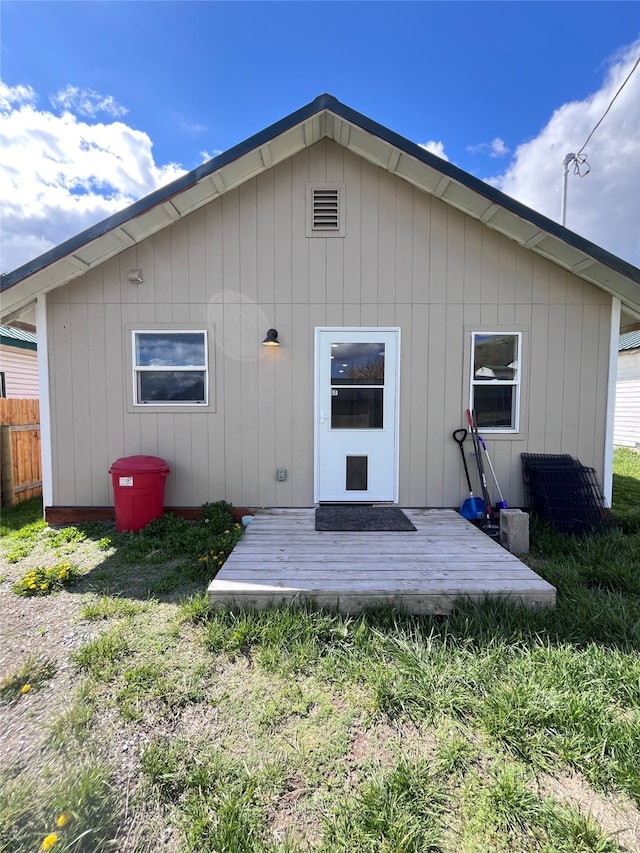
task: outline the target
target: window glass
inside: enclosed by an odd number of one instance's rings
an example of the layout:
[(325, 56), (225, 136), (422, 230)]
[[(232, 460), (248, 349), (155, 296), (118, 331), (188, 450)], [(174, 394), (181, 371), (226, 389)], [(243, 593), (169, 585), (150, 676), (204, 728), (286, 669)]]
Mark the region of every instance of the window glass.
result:
[(133, 331), (134, 403), (138, 405), (152, 404), (161, 405), (208, 405), (208, 372), (206, 331), (189, 332), (183, 331)]
[(332, 385), (384, 385), (384, 369), (385, 347), (384, 343), (332, 343), (331, 348), (331, 379)]
[(136, 366), (168, 366), (172, 367), (201, 366), (205, 365), (205, 340), (203, 332), (159, 332), (137, 332), (136, 337)]
[(516, 432), (519, 428), (519, 397), (520, 385), (521, 337), (520, 333), (472, 333), (471, 409), (475, 411), (478, 427), (487, 430)]

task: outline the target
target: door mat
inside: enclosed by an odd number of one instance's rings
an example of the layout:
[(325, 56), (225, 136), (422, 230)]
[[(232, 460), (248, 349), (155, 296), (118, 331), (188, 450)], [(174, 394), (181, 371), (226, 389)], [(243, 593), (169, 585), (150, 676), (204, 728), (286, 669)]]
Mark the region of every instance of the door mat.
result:
[(402, 510), (396, 507), (346, 506), (321, 506), (316, 509), (315, 522), (315, 530), (324, 532), (335, 531), (385, 531), (392, 532), (415, 531), (415, 527)]

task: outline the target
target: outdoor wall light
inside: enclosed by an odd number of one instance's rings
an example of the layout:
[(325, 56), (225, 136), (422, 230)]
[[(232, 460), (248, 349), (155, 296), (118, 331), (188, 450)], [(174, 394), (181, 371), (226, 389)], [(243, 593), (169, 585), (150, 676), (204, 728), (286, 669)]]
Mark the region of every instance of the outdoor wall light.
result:
[(279, 346), (278, 334), (277, 330), (272, 328), (273, 329), (269, 329), (265, 338), (262, 343), (266, 346)]
[(143, 282), (143, 274), (141, 269), (133, 269), (129, 271), (127, 277), (129, 282), (133, 283), (138, 284)]

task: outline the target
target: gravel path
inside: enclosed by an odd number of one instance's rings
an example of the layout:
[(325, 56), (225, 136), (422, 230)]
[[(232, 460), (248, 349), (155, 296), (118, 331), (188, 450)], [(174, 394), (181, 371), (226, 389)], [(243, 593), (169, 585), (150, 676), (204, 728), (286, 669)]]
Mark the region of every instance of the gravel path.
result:
[(31, 659), (52, 662), (56, 671), (54, 677), (37, 689), (31, 690), (14, 701), (0, 704), (0, 767), (18, 769), (39, 758), (45, 741), (49, 735), (51, 722), (71, 704), (76, 675), (70, 654), (97, 634), (96, 626), (79, 620), (81, 603), (77, 595), (65, 591), (53, 596), (30, 598), (19, 597), (11, 591), (11, 584), (24, 574), (23, 567), (18, 571), (4, 562), (0, 573), (5, 579), (0, 585), (0, 683), (15, 674)]

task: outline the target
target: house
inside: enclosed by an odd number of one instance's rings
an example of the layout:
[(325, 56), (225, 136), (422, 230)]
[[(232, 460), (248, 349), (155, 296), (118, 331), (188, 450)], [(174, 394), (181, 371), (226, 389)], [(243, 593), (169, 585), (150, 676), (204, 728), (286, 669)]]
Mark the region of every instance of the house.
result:
[(625, 332), (620, 335), (619, 342), (618, 364), (615, 409), (614, 445), (640, 448), (640, 330)]
[(0, 398), (27, 399), (37, 399), (39, 395), (38, 382), (37, 343), (36, 335), (31, 331), (5, 326), (0, 326)]
[(240, 507), (297, 507), (324, 501), (382, 501), (417, 507), (456, 507), (468, 493), (453, 430), (466, 426), (466, 408), (474, 408), (505, 497), (512, 507), (523, 504), (521, 452), (569, 453), (596, 469), (610, 495), (617, 349), (620, 325), (640, 321), (640, 270), (325, 94), (301, 109), (133, 205), (2, 277), (2, 316), (18, 317), (36, 303), (41, 381), (44, 501), (48, 518), (113, 505), (109, 465), (122, 456), (150, 453), (170, 464), (165, 503), (168, 507), (191, 508), (223, 498)]

